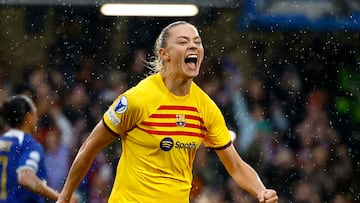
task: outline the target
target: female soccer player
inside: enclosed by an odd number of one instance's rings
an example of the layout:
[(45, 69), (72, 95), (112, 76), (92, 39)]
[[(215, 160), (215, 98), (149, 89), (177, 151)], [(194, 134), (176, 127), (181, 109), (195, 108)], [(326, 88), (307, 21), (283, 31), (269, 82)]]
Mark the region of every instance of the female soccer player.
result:
[[(26, 203), (30, 202), (37, 203), (44, 203), (46, 199), (55, 201), (58, 197), (59, 193), (53, 189), (46, 185), (46, 174), (44, 162), (44, 154), (42, 146), (31, 136), (35, 132), (37, 121), (37, 110), (32, 100), (28, 97), (24, 95), (17, 95), (11, 97), (4, 101), (0, 108), (0, 116), (7, 126), (7, 130), (4, 134), (0, 136), (0, 183), (0, 203), (7, 202)], [(77, 202), (74, 197), (71, 202)]]
[(217, 154), (227, 170), (239, 186), (258, 198), (259, 202), (266, 203), (277, 202), (278, 197), (275, 191), (265, 187), (255, 171), (241, 159), (231, 142), (230, 136), (223, 117), (218, 107), (192, 80), (198, 75), (204, 55), (203, 45), (197, 29), (192, 25), (182, 20), (171, 24), (164, 28), (156, 41), (155, 48), (154, 74), (144, 79), (137, 85), (119, 96), (103, 115), (103, 119), (97, 125), (81, 147), (73, 163), (63, 189), (57, 203), (67, 202), (88, 170), (97, 153), (119, 136), (122, 141), (122, 153), (118, 166), (115, 180), (109, 200), (110, 203), (141, 202), (147, 203), (158, 202), (188, 203), (192, 180), (192, 168), (196, 152), (202, 142), (207, 147), (215, 149)]

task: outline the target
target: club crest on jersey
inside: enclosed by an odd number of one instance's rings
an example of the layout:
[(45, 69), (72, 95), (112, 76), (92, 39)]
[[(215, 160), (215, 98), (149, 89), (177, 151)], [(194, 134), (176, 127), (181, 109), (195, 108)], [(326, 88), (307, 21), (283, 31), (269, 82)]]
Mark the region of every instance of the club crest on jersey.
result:
[(127, 98), (124, 96), (122, 96), (119, 100), (117, 104), (116, 103), (115, 108), (114, 110), (118, 113), (123, 113), (127, 110), (128, 104)]
[(176, 117), (176, 125), (180, 127), (184, 127), (186, 124), (186, 122), (185, 115), (181, 114), (177, 114)]

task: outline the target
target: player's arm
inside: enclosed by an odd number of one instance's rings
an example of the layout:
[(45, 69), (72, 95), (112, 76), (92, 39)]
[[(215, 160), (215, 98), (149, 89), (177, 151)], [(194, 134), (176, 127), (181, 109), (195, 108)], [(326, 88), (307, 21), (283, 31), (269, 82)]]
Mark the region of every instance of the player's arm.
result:
[(278, 197), (275, 191), (267, 189), (266, 188), (253, 168), (243, 161), (232, 144), (228, 147), (220, 150), (216, 150), (216, 152), (223, 164), (238, 186), (245, 190), (259, 199), (259, 202), (263, 203), (273, 203), (277, 202)]
[(59, 193), (50, 187), (46, 185), (46, 183), (41, 180), (41, 179), (37, 177), (34, 171), (28, 168), (25, 167), (20, 169), (17, 172), (17, 176), (18, 182), (20, 185), (34, 193), (39, 194), (51, 200), (56, 200), (59, 194)]
[(58, 199), (56, 203), (62, 203), (69, 202), (71, 196), (78, 186), (86, 174), (95, 158), (98, 153), (107, 145), (116, 139), (116, 138), (104, 125), (102, 121), (100, 121), (82, 145), (79, 150), (75, 158), (71, 167), (66, 181)]

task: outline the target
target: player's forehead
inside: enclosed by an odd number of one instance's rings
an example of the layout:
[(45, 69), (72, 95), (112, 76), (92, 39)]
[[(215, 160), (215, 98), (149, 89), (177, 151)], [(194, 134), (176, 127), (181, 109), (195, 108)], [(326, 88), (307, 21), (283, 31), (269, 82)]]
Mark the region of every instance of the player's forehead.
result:
[(200, 38), (198, 31), (193, 25), (189, 24), (181, 24), (173, 27), (169, 30), (169, 37), (173, 39), (184, 38)]

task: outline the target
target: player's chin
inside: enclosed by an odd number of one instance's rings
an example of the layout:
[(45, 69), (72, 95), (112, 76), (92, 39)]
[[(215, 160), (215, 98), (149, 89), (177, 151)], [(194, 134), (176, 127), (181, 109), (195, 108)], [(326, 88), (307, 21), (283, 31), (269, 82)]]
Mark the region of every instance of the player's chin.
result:
[(199, 74), (199, 68), (195, 68), (197, 69), (187, 69), (186, 68), (185, 73), (189, 78), (193, 78), (198, 76)]

